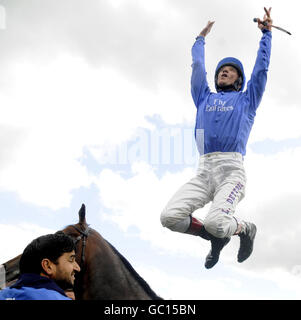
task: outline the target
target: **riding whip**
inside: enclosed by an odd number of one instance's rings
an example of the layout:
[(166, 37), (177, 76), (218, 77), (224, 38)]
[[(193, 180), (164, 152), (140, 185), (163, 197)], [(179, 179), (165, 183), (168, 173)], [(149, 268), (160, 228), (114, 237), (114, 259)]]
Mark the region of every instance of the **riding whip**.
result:
[[(271, 25), (271, 27), (275, 28), (288, 34), (290, 35), (292, 34), (288, 31), (282, 28), (277, 26)], [(269, 25), (268, 24), (267, 22), (260, 22), (260, 20), (256, 18), (253, 19), (254, 22), (258, 22), (264, 25), (265, 26)]]

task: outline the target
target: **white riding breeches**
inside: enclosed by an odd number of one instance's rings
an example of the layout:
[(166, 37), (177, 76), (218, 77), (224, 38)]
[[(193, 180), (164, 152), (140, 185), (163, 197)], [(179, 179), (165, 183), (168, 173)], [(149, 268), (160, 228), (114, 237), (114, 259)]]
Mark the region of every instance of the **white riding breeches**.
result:
[(179, 189), (170, 200), (164, 209), (161, 215), (161, 222), (163, 226), (168, 228), (173, 231), (182, 232), (186, 232), (190, 226), (191, 216), (194, 211), (205, 206), (208, 202), (213, 201), (210, 209), (203, 222), (206, 231), (218, 238), (230, 237), (237, 231), (238, 221), (233, 215), (237, 204), (244, 197), (245, 191), (246, 178), (243, 163), (243, 158), (240, 153), (228, 152), (216, 152), (203, 155), (200, 159), (196, 175)]

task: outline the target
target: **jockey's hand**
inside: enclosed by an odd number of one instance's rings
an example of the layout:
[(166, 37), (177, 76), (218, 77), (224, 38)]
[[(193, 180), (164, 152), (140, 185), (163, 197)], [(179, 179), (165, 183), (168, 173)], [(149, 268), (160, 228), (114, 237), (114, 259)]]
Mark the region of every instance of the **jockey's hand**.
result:
[(206, 37), (207, 35), (210, 31), (214, 23), (214, 21), (208, 21), (207, 26), (200, 32), (199, 36), (201, 36)]
[[(270, 31), (271, 31), (273, 20), (272, 20), (270, 15), (272, 7), (271, 9), (271, 7), (267, 10), (264, 6), (265, 14), (262, 21), (258, 18), (257, 17), (258, 27), (260, 30), (267, 29)], [(265, 24), (267, 25), (264, 25)]]

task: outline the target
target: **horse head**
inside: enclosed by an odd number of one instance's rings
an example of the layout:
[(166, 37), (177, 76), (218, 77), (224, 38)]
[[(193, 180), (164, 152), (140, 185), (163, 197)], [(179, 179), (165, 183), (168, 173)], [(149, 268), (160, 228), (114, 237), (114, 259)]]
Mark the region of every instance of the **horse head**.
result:
[(89, 234), (93, 232), (93, 231), (89, 226), (86, 221), (86, 208), (83, 203), (78, 213), (79, 219), (79, 223), (65, 227), (62, 231), (66, 234), (70, 236), (74, 239), (76, 246), (76, 260), (79, 265), (81, 269), (79, 273), (76, 277), (74, 288), (74, 292), (77, 299), (82, 299), (83, 292), (82, 287), (83, 289), (83, 282), (85, 277), (86, 261), (90, 259), (89, 257), (90, 255), (91, 246), (87, 247), (87, 242)]
[(114, 300), (131, 299), (162, 299), (156, 295), (145, 281), (138, 274), (127, 260), (106, 240), (95, 230), (89, 227), (86, 221), (86, 208), (83, 203), (78, 213), (80, 221), (76, 224), (67, 226), (62, 231), (74, 238), (76, 245), (76, 261), (80, 266), (81, 270), (76, 276), (74, 291), (76, 299)]

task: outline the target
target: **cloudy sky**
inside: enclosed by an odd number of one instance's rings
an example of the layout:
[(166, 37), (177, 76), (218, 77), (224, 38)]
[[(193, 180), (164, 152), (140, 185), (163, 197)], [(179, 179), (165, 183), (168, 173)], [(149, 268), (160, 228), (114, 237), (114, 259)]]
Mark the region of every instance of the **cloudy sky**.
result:
[[(301, 299), (301, 192), (299, 184), (301, 177), (301, 138), (298, 71), (301, 67), (300, 22), (297, 1), (284, 2), (279, 0), (230, 1), (163, 0), (1, 0), (0, 5), (0, 200), (1, 204), (0, 227), (0, 264), (14, 257), (35, 237), (58, 230), (69, 224), (77, 222), (77, 212), (83, 202), (87, 208), (87, 221), (120, 251), (157, 293), (166, 299)], [(208, 82), (213, 90), (213, 72), (218, 61), (226, 56), (234, 56), (242, 60), (248, 79), (254, 64), (261, 34), (252, 18), (263, 17), (263, 6), (271, 7), (274, 24), (291, 30), (292, 36), (273, 29), (272, 52), (267, 87), (250, 136), (245, 163), (248, 178), (246, 198), (239, 204), (236, 214), (243, 219), (255, 222), (258, 228), (254, 254), (242, 264), (236, 262), (239, 240), (236, 236), (223, 251), (219, 263), (211, 270), (204, 269), (204, 259), (209, 249), (209, 243), (200, 238), (173, 232), (160, 226), (160, 212), (174, 192), (194, 175), (198, 155), (192, 138), (196, 111), (190, 94), (191, 50), (195, 38), (210, 19), (216, 21), (206, 40), (206, 63)], [(207, 207), (194, 213), (201, 219), (208, 211)]]

